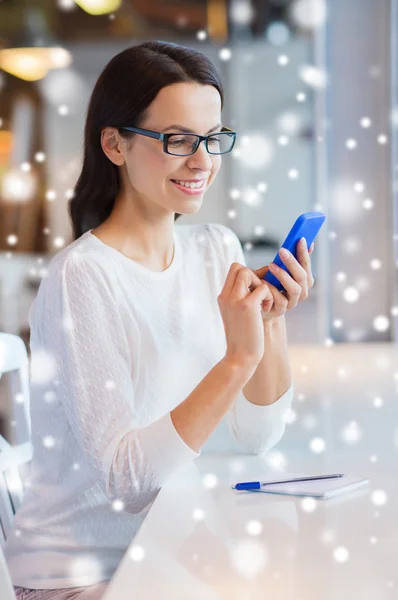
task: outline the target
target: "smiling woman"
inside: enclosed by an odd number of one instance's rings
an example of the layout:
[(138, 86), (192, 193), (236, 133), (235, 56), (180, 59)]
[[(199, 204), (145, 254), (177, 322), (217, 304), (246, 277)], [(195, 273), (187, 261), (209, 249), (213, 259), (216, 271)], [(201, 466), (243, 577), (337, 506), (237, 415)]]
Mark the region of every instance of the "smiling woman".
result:
[[(127, 49), (114, 57), (103, 70), (93, 90), (86, 119), (83, 167), (69, 206), (75, 240), (90, 229), (97, 228), (109, 218), (106, 224), (107, 232), (119, 230), (119, 225), (127, 223), (137, 231), (147, 228), (148, 221), (153, 222), (153, 203), (164, 208), (169, 217), (174, 211), (174, 221), (182, 214), (198, 210), (198, 204), (188, 205), (181, 200), (189, 195), (186, 188), (173, 182), (203, 180), (202, 193), (211, 185), (221, 165), (220, 155), (206, 153), (203, 143), (189, 158), (183, 150), (194, 147), (197, 138), (170, 135), (179, 131), (204, 135), (214, 132), (221, 132), (221, 115), (224, 99), (223, 86), (218, 72), (208, 57), (197, 50), (162, 41), (148, 41)], [(207, 142), (210, 151), (217, 146), (217, 139)], [(167, 146), (158, 136), (167, 132)], [(156, 135), (139, 135), (145, 129)], [(223, 149), (228, 149), (226, 144), (222, 136)], [(170, 220), (167, 228), (171, 234)]]
[(82, 170), (69, 205), (75, 241), (90, 229), (93, 235), (137, 262), (151, 266), (155, 270), (164, 270), (170, 265), (174, 252), (174, 222), (183, 214), (194, 214), (200, 210), (204, 194), (214, 181), (221, 166), (222, 155), (231, 151), (235, 142), (236, 133), (222, 124), (221, 114), (224, 101), (224, 92), (220, 76), (210, 59), (204, 54), (194, 49), (163, 41), (148, 41), (127, 49), (115, 56), (106, 66), (97, 81), (90, 99), (85, 127), (84, 156)]
[(219, 77), (209, 58), (195, 50), (163, 42), (148, 42), (128, 49), (113, 58), (98, 78), (89, 104), (85, 129), (85, 150), (82, 171), (70, 204), (75, 240), (51, 259), (29, 316), (32, 363), (30, 397), (33, 456), (28, 489), (6, 542), (5, 554), (18, 600), (99, 600), (164, 484), (177, 470), (192, 463), (224, 416), (238, 447), (259, 455), (277, 443), (284, 432), (283, 414), (293, 399), (287, 364), (284, 322), (265, 328), (260, 309), (269, 310), (271, 292), (245, 264), (239, 240), (229, 228), (207, 223), (175, 227), (177, 216), (198, 212), (205, 190), (212, 184), (221, 166), (221, 155), (231, 151), (236, 133), (222, 125), (223, 92)]
[[(215, 279), (208, 282), (191, 266), (188, 281), (181, 262), (204, 265), (211, 247), (214, 261), (225, 260), (222, 254), (215, 254), (217, 230), (209, 226), (175, 228), (174, 222), (180, 215), (198, 212), (205, 190), (212, 184), (221, 166), (221, 155), (232, 148), (236, 133), (220, 125), (224, 91), (218, 73), (208, 57), (193, 49), (161, 41), (148, 41), (120, 52), (106, 65), (94, 87), (86, 116), (83, 166), (69, 206), (75, 241), (55, 256), (41, 285), (30, 316), (32, 367), (30, 398), (34, 452), (31, 480), (5, 545), (5, 554), (18, 600), (98, 600), (164, 482), (176, 468), (197, 458), (200, 453), (184, 440), (171, 417), (171, 411), (208, 371), (209, 357), (201, 351), (191, 314), (184, 312), (185, 293), (176, 298), (175, 290), (187, 288), (196, 300), (209, 284), (211, 299), (216, 297)], [(211, 378), (218, 386), (223, 378), (233, 379), (234, 391), (247, 380), (222, 362)], [(176, 416), (181, 430), (190, 422), (191, 406), (205, 395), (203, 391)], [(220, 326), (220, 314), (203, 315), (206, 322)], [(170, 373), (173, 366), (186, 372), (180, 383)], [(39, 356), (45, 361), (44, 380), (37, 372)], [(219, 335), (212, 350), (223, 349), (223, 337)], [(203, 434), (205, 425), (198, 421), (193, 427)], [(205, 234), (206, 244), (198, 243), (198, 234)], [(205, 294), (202, 306), (213, 306)], [(208, 427), (214, 422), (202, 411)]]

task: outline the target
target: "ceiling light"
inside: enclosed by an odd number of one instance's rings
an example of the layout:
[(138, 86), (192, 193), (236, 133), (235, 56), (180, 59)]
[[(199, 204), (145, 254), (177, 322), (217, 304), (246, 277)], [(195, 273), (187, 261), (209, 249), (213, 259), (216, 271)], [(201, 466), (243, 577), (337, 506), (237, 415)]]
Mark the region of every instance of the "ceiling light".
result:
[(109, 13), (113, 12), (119, 8), (121, 4), (121, 0), (75, 0), (75, 3), (88, 13), (92, 15), (100, 15)]
[(72, 57), (70, 52), (62, 47), (58, 47), (55, 40), (51, 39), (46, 29), (42, 14), (36, 10), (27, 9), (26, 18), (26, 24), (22, 34), (17, 39), (13, 40), (4, 48), (0, 50), (0, 68), (9, 73), (17, 77), (27, 81), (36, 81), (45, 77), (50, 69), (59, 68), (64, 68), (70, 65), (72, 61)]

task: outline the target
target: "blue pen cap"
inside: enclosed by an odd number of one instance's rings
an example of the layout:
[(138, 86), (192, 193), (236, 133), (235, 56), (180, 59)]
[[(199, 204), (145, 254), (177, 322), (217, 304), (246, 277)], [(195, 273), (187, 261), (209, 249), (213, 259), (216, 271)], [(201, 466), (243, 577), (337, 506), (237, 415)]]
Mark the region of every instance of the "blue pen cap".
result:
[(261, 485), (260, 482), (248, 482), (246, 483), (242, 482), (244, 483), (239, 483), (235, 485), (235, 489), (240, 490), (247, 490), (260, 489)]

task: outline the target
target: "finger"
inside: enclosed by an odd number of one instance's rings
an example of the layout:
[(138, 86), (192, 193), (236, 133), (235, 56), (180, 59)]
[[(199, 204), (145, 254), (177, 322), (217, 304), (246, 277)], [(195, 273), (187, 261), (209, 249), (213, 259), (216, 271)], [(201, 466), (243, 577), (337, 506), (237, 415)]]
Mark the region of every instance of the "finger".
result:
[(272, 294), (274, 302), (274, 306), (273, 310), (279, 314), (283, 314), (287, 308), (288, 304), (288, 298), (279, 290), (273, 285), (268, 282), (265, 283), (269, 288)]
[[(280, 258), (285, 265), (287, 266), (289, 274), (293, 280), (299, 284), (303, 289), (307, 289), (309, 284), (308, 277), (308, 272), (298, 261), (290, 252), (289, 255), (286, 259), (280, 253)], [(307, 250), (305, 250), (305, 262), (308, 269), (307, 263), (311, 264), (309, 256)], [(300, 249), (298, 246), (298, 253), (299, 259), (304, 262), (304, 258), (300, 253)], [(285, 287), (287, 286), (283, 287), (289, 291), (291, 290)], [(292, 290), (293, 293), (293, 287)]]
[(304, 244), (298, 243), (298, 253), (299, 261), (301, 265), (305, 270), (307, 275), (307, 288), (312, 287), (313, 279), (311, 269), (311, 259), (309, 253), (307, 249), (307, 242), (304, 240)]
[(227, 297), (229, 297), (235, 284), (237, 276), (239, 270), (245, 266), (237, 262), (233, 262), (230, 266), (224, 285), (223, 289), (220, 295)]
[(281, 283), (285, 289), (287, 293), (288, 302), (287, 309), (294, 308), (292, 307), (296, 306), (304, 290), (308, 294), (307, 281), (307, 277), (306, 273), (303, 268), (304, 275), (305, 276), (301, 275), (302, 278), (300, 282), (295, 281), (290, 274), (280, 267), (274, 263), (270, 263), (270, 270)]
[(273, 311), (274, 305), (274, 299), (273, 295), (266, 282), (260, 280), (260, 283), (254, 291), (250, 295), (250, 300), (258, 304), (262, 311), (268, 313)]
[(256, 289), (259, 285), (264, 285), (262, 284), (266, 283), (263, 278), (262, 274), (268, 271), (268, 265), (265, 267), (263, 267), (257, 270), (253, 270), (247, 267), (251, 281), (250, 285), (248, 287), (252, 290)]
[(235, 284), (231, 292), (231, 296), (238, 300), (244, 299), (254, 291), (257, 288), (264, 285), (263, 281), (248, 267), (244, 267), (238, 270), (236, 277)]
[[(299, 245), (299, 254), (300, 262), (307, 274), (307, 295), (308, 293), (308, 289), (312, 288), (314, 284), (314, 279), (312, 274), (310, 252), (311, 254), (314, 247), (314, 242), (310, 245), (310, 250), (307, 250), (307, 243), (305, 242), (303, 246)], [(304, 292), (304, 298), (308, 297)]]
[(252, 271), (261, 279), (262, 281), (269, 269), (269, 265), (267, 265), (265, 266), (260, 268)]

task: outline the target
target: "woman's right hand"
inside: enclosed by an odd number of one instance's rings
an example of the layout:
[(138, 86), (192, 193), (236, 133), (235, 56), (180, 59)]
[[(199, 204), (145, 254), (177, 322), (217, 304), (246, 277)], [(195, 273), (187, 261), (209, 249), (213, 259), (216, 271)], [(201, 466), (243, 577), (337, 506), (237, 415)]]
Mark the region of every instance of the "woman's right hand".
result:
[(263, 357), (264, 351), (264, 332), (262, 311), (269, 312), (272, 308), (274, 299), (269, 287), (249, 268), (234, 261), (230, 267), (223, 289), (217, 299), (225, 330), (227, 345), (226, 358), (238, 364), (256, 367)]

